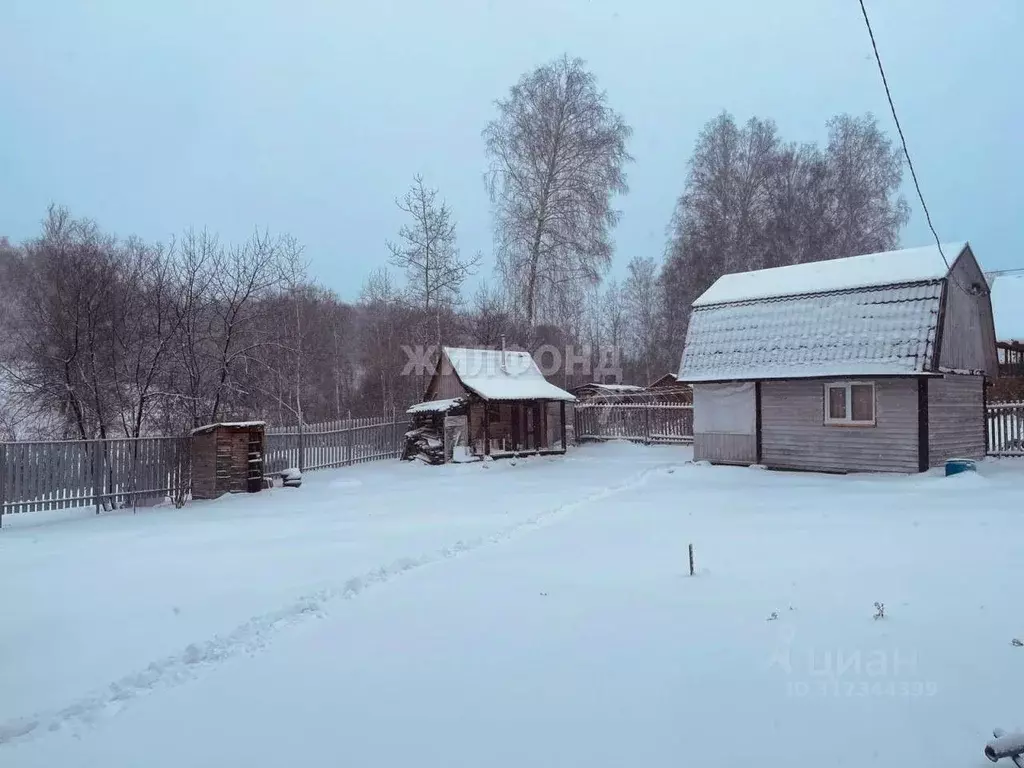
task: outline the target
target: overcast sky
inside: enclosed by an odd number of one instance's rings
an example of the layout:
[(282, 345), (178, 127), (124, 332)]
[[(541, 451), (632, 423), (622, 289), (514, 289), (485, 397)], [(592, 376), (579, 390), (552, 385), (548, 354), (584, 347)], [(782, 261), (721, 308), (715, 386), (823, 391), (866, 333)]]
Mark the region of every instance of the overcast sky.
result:
[[(402, 223), (393, 202), (419, 171), (456, 211), (461, 249), (484, 252), (487, 273), (492, 261), (489, 207), (483, 184), (485, 160), (480, 132), (493, 113), (493, 104), (525, 71), (563, 53), (586, 59), (615, 106), (634, 128), (628, 196), (618, 201), (624, 215), (616, 234), (615, 273), (635, 254), (662, 256), (668, 222), (698, 130), (719, 111), (775, 118), (785, 139), (823, 140), (825, 122), (833, 113), (875, 111), (888, 131), (893, 127), (856, 0), (690, 0), (280, 0), (0, 0), (0, 232), (17, 241), (34, 235), (50, 201), (117, 233), (162, 239), (189, 226), (211, 228), (226, 238), (243, 238), (256, 226), (292, 233), (305, 243), (317, 279), (352, 300), (367, 273), (387, 260), (384, 242)], [(987, 269), (1024, 267), (1024, 45), (1024, 4), (1019, 0), (868, 0), (872, 21), (933, 220), (943, 241), (969, 239)], [(930, 236), (910, 185), (906, 186), (913, 213), (903, 244), (925, 244)]]

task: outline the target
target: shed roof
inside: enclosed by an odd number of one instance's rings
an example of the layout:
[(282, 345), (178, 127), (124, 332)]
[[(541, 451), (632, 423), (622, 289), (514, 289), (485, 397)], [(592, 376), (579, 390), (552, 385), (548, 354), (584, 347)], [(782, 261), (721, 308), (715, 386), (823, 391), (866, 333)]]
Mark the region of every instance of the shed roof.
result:
[(943, 244), (941, 254), (937, 246), (931, 246), (868, 254), (839, 259), (793, 265), (754, 271), (728, 274), (721, 277), (693, 303), (694, 307), (780, 297), (841, 291), (862, 288), (936, 281), (946, 277), (949, 271), (946, 261), (951, 265), (968, 246), (967, 241)]
[(236, 428), (240, 429), (265, 426), (265, 421), (246, 421), (244, 422), (221, 422), (204, 425), (196, 428), (191, 431), (192, 435), (201, 434), (212, 431), (216, 428), (220, 427), (229, 428)]
[(576, 400), (573, 395), (547, 381), (536, 364), (529, 352), (516, 350), (499, 350), (444, 347), (443, 351), (458, 378), (467, 389), (485, 400)]
[(1024, 342), (1024, 274), (1014, 274), (1010, 275), (998, 275), (992, 283), (991, 294), (996, 337), (999, 342)]
[(465, 402), (464, 398), (459, 397), (448, 399), (427, 401), (416, 404), (408, 408), (406, 414), (426, 413), (430, 412), (439, 413), (443, 413), (453, 409), (461, 405)]
[(606, 392), (611, 393), (633, 393), (642, 391), (644, 388), (638, 385), (618, 384), (608, 384), (596, 382), (590, 382), (574, 388), (573, 392), (580, 392), (589, 390)]
[[(841, 376), (922, 375), (933, 370), (943, 282), (949, 271), (936, 246), (724, 276), (694, 303), (678, 380), (688, 382)], [(950, 265), (966, 251), (966, 243), (942, 246)]]

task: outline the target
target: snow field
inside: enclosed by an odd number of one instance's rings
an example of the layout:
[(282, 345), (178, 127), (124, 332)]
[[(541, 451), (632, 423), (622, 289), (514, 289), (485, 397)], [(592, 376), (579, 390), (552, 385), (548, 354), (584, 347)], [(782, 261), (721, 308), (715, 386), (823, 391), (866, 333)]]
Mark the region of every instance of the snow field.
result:
[[(685, 465), (686, 449), (606, 445), (586, 447), (559, 459), (436, 468), (390, 464), (308, 475), (302, 489), (129, 516), (3, 531), (0, 557), (25, 569), (2, 600), (16, 618), (0, 629), (0, 690), (18, 694), (2, 703), (0, 761), (3, 765), (211, 766), (240, 765), (595, 766), (720, 764), (981, 766), (991, 728), (1023, 726), (1024, 650), (1009, 643), (1024, 634), (1024, 565), (1020, 563), (1024, 462), (984, 462), (981, 476), (837, 477)], [(45, 599), (46, 588), (86, 580), (78, 605), (68, 590)], [(162, 658), (152, 685), (122, 683)], [(698, 575), (687, 576), (686, 546), (695, 544)], [(99, 698), (98, 704), (64, 718), (61, 711)], [(11, 735), (12, 723), (38, 722), (24, 735)], [(885, 619), (873, 619), (875, 600), (886, 603)], [(134, 693), (119, 699), (111, 681)], [(111, 583), (110, 601), (96, 592)], [(113, 577), (137, 570), (139, 579)]]

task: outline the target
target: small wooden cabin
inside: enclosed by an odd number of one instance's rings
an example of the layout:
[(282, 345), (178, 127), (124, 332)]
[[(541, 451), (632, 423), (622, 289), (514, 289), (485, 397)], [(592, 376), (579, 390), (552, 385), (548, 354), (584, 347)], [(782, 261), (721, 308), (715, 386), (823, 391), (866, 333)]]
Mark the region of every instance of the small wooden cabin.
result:
[(265, 423), (261, 421), (246, 422), (228, 422), (205, 425), (192, 431), (191, 448), (192, 470), (192, 499), (212, 499), (226, 493), (255, 492), (261, 490), (263, 483), (263, 464), (265, 441)]
[(591, 382), (572, 388), (571, 393), (580, 402), (593, 401), (603, 403), (625, 403), (634, 402), (636, 397), (644, 393), (644, 388), (638, 385)]
[(691, 404), (693, 396), (692, 387), (688, 384), (679, 381), (675, 373), (669, 372), (663, 375), (647, 386), (645, 390), (649, 402), (666, 403)]
[(678, 379), (694, 386), (694, 457), (719, 463), (762, 464), (772, 468), (838, 472), (867, 471), (918, 472), (955, 457), (982, 458), (986, 451), (985, 420), (986, 381), (999, 373), (988, 285), (968, 243), (942, 246), (947, 262), (935, 246), (796, 265), (723, 276), (694, 302)]
[(524, 351), (443, 347), (440, 357), (425, 394), (423, 402), (408, 409), (416, 425), (423, 429), (431, 421), (443, 442), (445, 460), (451, 461), (459, 452), (469, 458), (495, 457), (516, 455), (564, 453), (566, 449), (566, 404), (576, 401), (574, 396), (547, 381), (530, 354)]

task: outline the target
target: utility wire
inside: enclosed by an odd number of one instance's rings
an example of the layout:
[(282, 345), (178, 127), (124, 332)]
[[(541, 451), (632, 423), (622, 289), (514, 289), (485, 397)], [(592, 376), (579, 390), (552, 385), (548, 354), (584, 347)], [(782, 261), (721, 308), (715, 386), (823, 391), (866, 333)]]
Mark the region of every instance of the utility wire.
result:
[(875, 58), (885, 90), (888, 102), (898, 133), (911, 176), (929, 228), (935, 240), (940, 255), (947, 268), (949, 277), (961, 290), (970, 295), (976, 293), (965, 288), (951, 271), (951, 266), (943, 251), (939, 237), (934, 226), (921, 189), (909, 152), (907, 143), (898, 117), (872, 28), (869, 19), (864, 0), (859, 0), (860, 6), (870, 39)]

